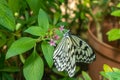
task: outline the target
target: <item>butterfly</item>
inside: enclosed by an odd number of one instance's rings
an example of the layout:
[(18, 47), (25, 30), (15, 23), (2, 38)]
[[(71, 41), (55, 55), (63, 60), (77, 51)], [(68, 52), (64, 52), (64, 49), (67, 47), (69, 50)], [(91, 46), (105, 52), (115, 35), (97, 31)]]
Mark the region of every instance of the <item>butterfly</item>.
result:
[(94, 52), (90, 46), (84, 41), (79, 37), (70, 33), (70, 31), (67, 31), (64, 35), (63, 37), (57, 46), (53, 54), (53, 60), (56, 67), (58, 71), (64, 71), (64, 70), (68, 72), (69, 76), (72, 77), (75, 75), (76, 66), (76, 62), (90, 63), (94, 61), (96, 57)]

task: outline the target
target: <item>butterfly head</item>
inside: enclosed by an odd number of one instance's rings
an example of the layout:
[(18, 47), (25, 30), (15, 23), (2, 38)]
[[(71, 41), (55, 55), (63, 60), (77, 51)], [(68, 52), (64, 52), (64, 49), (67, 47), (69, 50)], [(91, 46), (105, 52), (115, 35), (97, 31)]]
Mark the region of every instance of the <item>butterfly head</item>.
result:
[(68, 37), (70, 33), (70, 31), (69, 29), (66, 33), (65, 31), (64, 37)]

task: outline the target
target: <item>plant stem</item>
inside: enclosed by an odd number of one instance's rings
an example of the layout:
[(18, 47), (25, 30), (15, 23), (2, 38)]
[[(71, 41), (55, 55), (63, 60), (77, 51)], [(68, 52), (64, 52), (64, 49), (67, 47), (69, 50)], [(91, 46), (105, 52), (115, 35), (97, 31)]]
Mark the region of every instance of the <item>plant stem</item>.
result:
[(93, 12), (92, 14), (92, 10), (93, 9), (89, 8), (90, 13), (94, 20), (96, 25), (97, 35), (98, 38), (101, 42), (102, 40), (102, 33), (100, 32), (101, 28), (100, 24), (96, 17), (97, 16), (94, 16)]

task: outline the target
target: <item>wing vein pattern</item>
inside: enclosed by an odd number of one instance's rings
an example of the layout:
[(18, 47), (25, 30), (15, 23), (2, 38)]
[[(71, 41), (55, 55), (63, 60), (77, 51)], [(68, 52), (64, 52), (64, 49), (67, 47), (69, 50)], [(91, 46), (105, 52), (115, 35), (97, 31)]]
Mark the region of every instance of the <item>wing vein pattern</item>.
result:
[(70, 77), (74, 76), (75, 75), (76, 63), (77, 62), (90, 63), (94, 61), (96, 56), (95, 56), (94, 52), (90, 46), (84, 41), (79, 37), (75, 35), (72, 35), (68, 32), (64, 34), (64, 36), (56, 48), (54, 52), (53, 57), (54, 63), (56, 67), (58, 70), (59, 71), (63, 71), (63, 70), (67, 71)]

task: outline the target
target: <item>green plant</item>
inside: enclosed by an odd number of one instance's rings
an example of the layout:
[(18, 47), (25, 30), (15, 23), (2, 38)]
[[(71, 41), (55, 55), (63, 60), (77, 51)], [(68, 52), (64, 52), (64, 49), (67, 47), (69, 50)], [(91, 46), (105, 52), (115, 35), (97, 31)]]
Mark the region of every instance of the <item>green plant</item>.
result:
[[(63, 1), (60, 2), (58, 1), (59, 4), (55, 4), (58, 2), (51, 0), (53, 1), (45, 1), (45, 2), (41, 0), (32, 1), (26, 0), (24, 3), (24, 0), (0, 0), (0, 11), (1, 9), (0, 18), (0, 79), (2, 80), (6, 79), (7, 80), (11, 80), (18, 79), (18, 78), (22, 80), (25, 78), (27, 80), (39, 80), (43, 78), (44, 70), (48, 70), (48, 72), (52, 71), (53, 62), (52, 55), (54, 50), (54, 46), (51, 42), (50, 43), (51, 39), (56, 39), (54, 40), (58, 41), (58, 36), (60, 40), (63, 33), (63, 32), (59, 30), (60, 25), (64, 25), (63, 24), (60, 20), (61, 17), (59, 8), (55, 7), (58, 5)], [(51, 9), (54, 9), (58, 11), (57, 13), (52, 12), (50, 9), (48, 10), (49, 7), (47, 6), (55, 6)], [(53, 75), (52, 72), (48, 78), (52, 75)], [(24, 77), (23, 76), (19, 76), (20, 75), (24, 75)], [(11, 77), (11, 73), (13, 74)], [(17, 76), (19, 77), (15, 77), (15, 76)], [(36, 3), (41, 3), (39, 4)], [(51, 70), (48, 69), (50, 69), (51, 67)], [(23, 69), (23, 74), (22, 72)], [(47, 69), (46, 67), (47, 65)]]
[[(86, 26), (88, 22), (88, 18), (86, 14), (91, 14), (90, 11), (90, 7), (93, 8), (94, 6), (94, 1), (86, 0), (83, 1), (79, 0), (79, 4), (77, 4), (77, 7), (78, 11), (73, 9), (73, 13), (75, 13), (75, 17), (70, 18), (68, 17), (72, 15), (66, 12), (72, 9), (68, 8), (69, 3), (67, 1), (63, 0), (0, 0), (0, 51), (0, 80), (18, 80), (18, 79), (22, 80), (26, 79), (27, 80), (38, 80), (42, 79), (45, 80), (49, 79), (54, 80), (65, 80), (83, 80), (83, 79), (87, 80), (91, 80), (91, 79), (86, 72), (82, 71), (82, 79), (81, 77), (75, 78), (76, 77), (70, 78), (68, 76), (65, 72), (58, 72), (53, 66), (53, 61), (52, 57), (54, 49), (54, 47), (59, 41), (63, 34), (66, 30), (65, 28), (63, 32), (63, 25), (67, 26), (69, 22), (70, 27), (74, 25), (81, 26)], [(63, 3), (64, 5), (65, 3), (66, 11), (65, 15), (62, 15), (60, 7)], [(65, 18), (66, 20), (67, 18), (66, 22), (62, 22), (62, 20), (60, 20)], [(77, 66), (77, 73), (80, 69), (79, 66), (78, 68)], [(71, 20), (71, 22), (68, 21)], [(80, 30), (83, 31), (85, 30)]]
[(116, 68), (112, 68), (106, 64), (104, 64), (103, 67), (104, 71), (101, 71), (100, 73), (104, 78), (102, 79), (107, 80), (109, 79), (110, 80), (119, 80), (120, 78), (120, 69)]
[[(108, 33), (107, 31), (108, 39), (109, 41), (113, 41), (118, 40), (120, 39), (120, 30), (118, 25), (117, 28), (111, 29)], [(116, 17), (120, 17), (120, 2), (117, 6), (118, 9), (113, 11), (111, 14), (111, 15)]]
[(82, 71), (82, 77), (79, 77), (78, 80), (92, 80), (88, 74), (89, 73), (87, 73), (84, 71)]
[[(44, 1), (42, 0), (34, 0), (36, 1), (28, 0), (0, 0), (0, 11), (1, 9), (0, 18), (0, 79), (2, 80), (6, 79), (7, 80), (18, 80), (18, 79), (22, 80), (26, 79), (27, 80), (39, 80), (43, 79), (44, 80), (49, 79), (56, 80), (61, 79), (74, 80), (79, 78), (70, 78), (65, 74), (67, 73), (58, 72), (53, 66), (53, 61), (52, 57), (54, 49), (54, 47), (59, 41), (63, 34), (66, 30), (63, 25), (67, 25), (67, 23), (66, 22), (62, 22), (61, 19), (63, 17), (61, 14), (60, 5), (66, 1), (62, 0), (57, 0), (59, 1), (51, 0)], [(84, 71), (82, 75), (86, 75)], [(80, 70), (79, 68), (78, 66), (78, 70)], [(89, 77), (84, 77), (87, 78)]]

